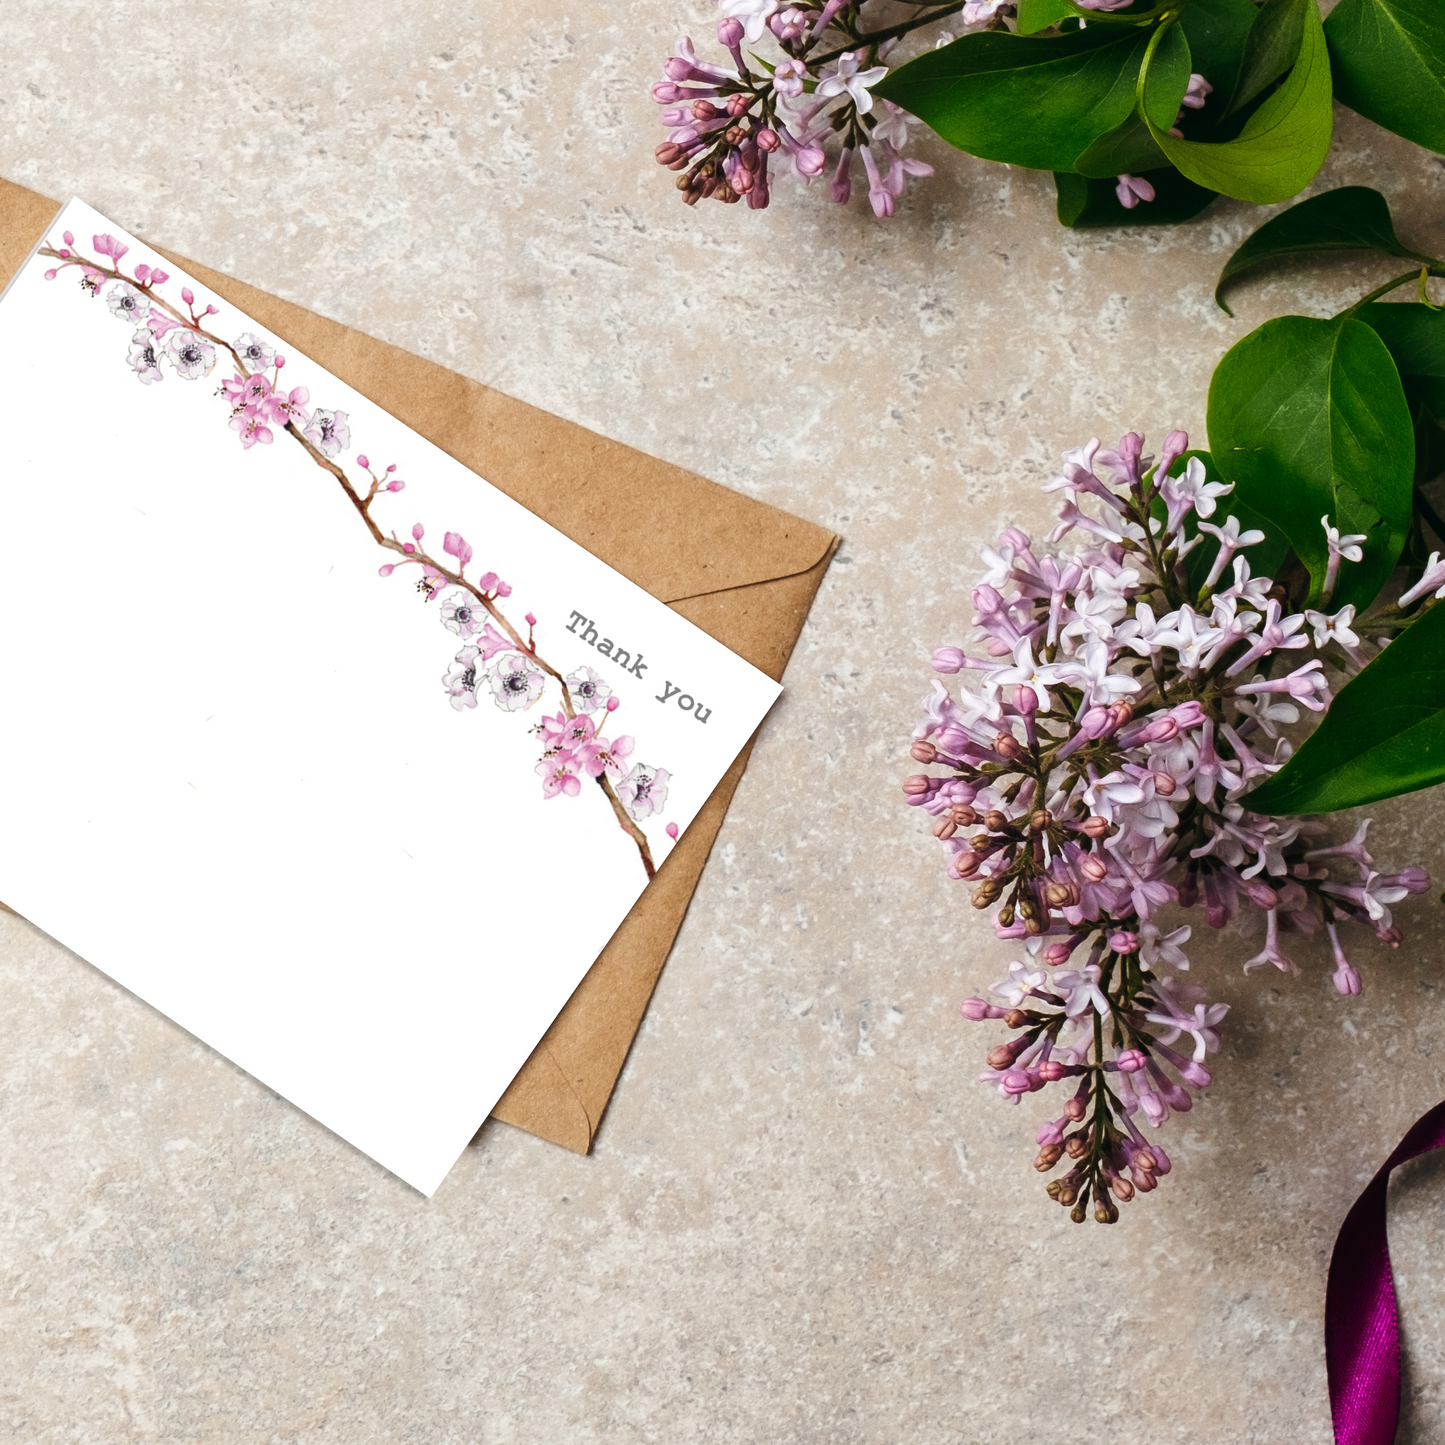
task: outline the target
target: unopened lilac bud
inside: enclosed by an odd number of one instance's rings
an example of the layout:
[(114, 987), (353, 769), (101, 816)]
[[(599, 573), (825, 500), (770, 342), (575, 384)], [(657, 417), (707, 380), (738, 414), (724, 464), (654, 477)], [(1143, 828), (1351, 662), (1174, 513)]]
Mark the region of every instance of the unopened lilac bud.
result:
[(1114, 727), (1114, 717), (1111, 709), (1095, 706), (1088, 709), (1080, 720), (1079, 726), (1084, 735), (1091, 740), (1099, 740)]
[(1140, 1146), (1134, 1152), (1131, 1159), (1131, 1166), (1134, 1170), (1149, 1173), (1159, 1172), (1159, 1163), (1156, 1155), (1157, 1151), (1154, 1146)]
[(1084, 1099), (1077, 1096), (1068, 1100), (1064, 1107), (1065, 1114), (1075, 1122), (1082, 1120), (1086, 1112), (1086, 1103)]
[(1128, 702), (1118, 701), (1113, 704), (1109, 710), (1114, 717), (1113, 730), (1118, 730), (1128, 725), (1133, 720), (1133, 708)]
[(1181, 430), (1170, 431), (1163, 444), (1156, 472), (1156, 478), (1162, 478), (1168, 475), (1173, 464), (1189, 447), (1188, 434)]
[(1194, 1088), (1201, 1089), (1209, 1087), (1212, 1082), (1212, 1075), (1209, 1069), (1203, 1065), (1192, 1060), (1188, 1060), (1185, 1064), (1179, 1067), (1179, 1072), (1182, 1078)]
[(666, 76), (673, 81), (683, 81), (692, 77), (694, 68), (690, 61), (680, 56), (674, 56), (668, 58), (664, 63), (663, 69)]
[(1172, 710), (1171, 716), (1181, 730), (1185, 730), (1200, 725), (1204, 720), (1206, 715), (1201, 704), (1196, 700), (1190, 700), (1178, 706)]
[[(1050, 906), (1060, 908), (1076, 906), (1080, 900), (1080, 891), (1076, 884), (1055, 882), (1049, 885), (1045, 891), (1045, 897)], [(1067, 947), (1056, 945), (1046, 952), (1045, 959), (1049, 962), (1048, 955), (1058, 949), (1062, 949), (1062, 957), (1059, 962), (1065, 961), (1069, 955)]]
[(1262, 909), (1271, 910), (1276, 908), (1278, 903), (1278, 895), (1272, 887), (1260, 879), (1244, 880), (1244, 887), (1247, 894), (1254, 903)]
[(1020, 757), (1025, 749), (1012, 734), (1000, 732), (996, 737), (993, 744), (994, 751), (1006, 761), (1012, 761)]
[(971, 826), (977, 822), (979, 816), (969, 804), (955, 804), (951, 810), (950, 816), (961, 827)]
[(1147, 1057), (1141, 1050), (1131, 1048), (1123, 1051), (1119, 1054), (1116, 1061), (1119, 1071), (1127, 1073), (1135, 1073), (1146, 1067)]
[(904, 780), (902, 787), (905, 794), (911, 796), (920, 796), (925, 795), (932, 791), (932, 780), (925, 775), (913, 775)]
[(1003, 885), (1000, 879), (989, 878), (978, 885), (971, 897), (971, 903), (977, 910), (989, 907), (997, 901), (1003, 890)]
[(1173, 775), (1165, 772), (1154, 771), (1152, 775), (1155, 791), (1158, 796), (1167, 798), (1173, 796), (1177, 789), (1177, 782)]
[(1036, 1158), (1034, 1167), (1041, 1173), (1045, 1173), (1051, 1170), (1057, 1164), (1063, 1153), (1063, 1148), (1061, 1144), (1052, 1144), (1044, 1147)]
[(1134, 1185), (1138, 1192), (1146, 1193), (1158, 1188), (1158, 1183), (1154, 1176), (1146, 1171), (1130, 1169)]
[(997, 832), (1005, 828), (1009, 821), (1006, 815), (997, 809), (990, 809), (982, 815), (982, 820), (985, 827), (992, 832)]
[(1111, 1183), (1111, 1189), (1119, 1200), (1126, 1202), (1132, 1200), (1135, 1191), (1133, 1185), (1127, 1180), (1121, 1177), (1117, 1177)]
[(1376, 928), (1376, 938), (1393, 948), (1398, 948), (1403, 938), (1403, 934), (1397, 926), (1392, 926), (1388, 928)]
[(1030, 817), (1030, 826), (1034, 831), (1042, 832), (1048, 829), (1053, 823), (1053, 815), (1048, 809), (1038, 809)]
[(1033, 1087), (1033, 1080), (1026, 1071), (1017, 1068), (1004, 1071), (999, 1082), (1006, 1093), (1013, 1095), (1021, 1095), (1031, 1091)]
[(1339, 993), (1344, 996), (1358, 995), (1361, 991), (1361, 981), (1359, 972), (1352, 966), (1345, 962), (1332, 974), (1332, 982)]
[(670, 81), (659, 81), (652, 86), (651, 93), (654, 102), (665, 105), (671, 105), (686, 97), (686, 92), (682, 87)]
[(936, 761), (938, 754), (938, 750), (932, 743), (925, 740), (916, 740), (911, 744), (910, 755), (913, 760), (925, 764), (930, 764)]
[(932, 654), (932, 666), (935, 671), (946, 674), (955, 674), (962, 670), (965, 664), (965, 654), (962, 649), (955, 647), (939, 647)]
[(800, 148), (794, 155), (794, 163), (800, 174), (810, 177), (820, 175), (826, 164), (826, 153), (821, 147), (810, 145)]
[(1028, 1021), (1026, 1013), (1021, 1008), (1011, 1008), (1005, 1012), (1003, 1021), (1006, 1027), (1013, 1029), (1019, 1029), (1024, 1027)]
[(1098, 839), (1108, 834), (1110, 830), (1110, 825), (1107, 819), (1097, 815), (1093, 815), (1086, 819), (1081, 827), (1081, 831), (1091, 838)]
[(740, 44), (745, 34), (745, 29), (740, 21), (732, 17), (728, 17), (719, 22), (717, 29), (718, 44), (730, 49)]
[(1067, 944), (1053, 944), (1043, 952), (1043, 959), (1046, 964), (1055, 967), (1059, 967), (1066, 963), (1071, 955), (1071, 951)]
[(769, 127), (763, 127), (756, 133), (755, 140), (758, 148), (765, 153), (773, 153), (779, 148), (781, 141), (777, 133)]
[(656, 146), (654, 154), (658, 163), (664, 166), (671, 166), (680, 159), (685, 157), (687, 153), (681, 146), (671, 141), (666, 141)]
[(991, 1007), (985, 1000), (977, 998), (969, 998), (962, 1001), (961, 1010), (963, 1017), (975, 1022), (983, 1021), (990, 1017), (993, 1011)]
[(970, 850), (964, 850), (957, 854), (952, 861), (951, 866), (953, 872), (959, 879), (967, 879), (977, 874), (981, 865), (981, 860), (979, 856)]
[(1016, 711), (1023, 716), (1030, 717), (1037, 713), (1039, 704), (1036, 693), (1031, 686), (1020, 684), (1015, 687), (1013, 697), (1013, 704)]
[(752, 97), (743, 93), (731, 95), (726, 104), (727, 115), (734, 117), (741, 116), (747, 112), (752, 102)]
[(948, 814), (942, 814), (935, 822), (933, 829), (934, 835), (942, 840), (946, 840), (953, 837), (957, 830), (957, 825)]
[(1129, 930), (1120, 929), (1113, 932), (1109, 937), (1109, 946), (1115, 953), (1123, 955), (1135, 952), (1139, 946), (1139, 938), (1137, 934)]
[(1079, 864), (1080, 871), (1089, 881), (1097, 883), (1102, 881), (1108, 874), (1107, 864), (1101, 859), (1093, 854), (1083, 858)]
[(1066, 1073), (1065, 1066), (1055, 1060), (1048, 1060), (1039, 1066), (1039, 1076), (1047, 1082), (1055, 1082), (1064, 1077)]
[(988, 1051), (985, 1061), (988, 1067), (995, 1070), (1003, 1070), (1011, 1067), (1019, 1051), (1010, 1044), (996, 1046)]

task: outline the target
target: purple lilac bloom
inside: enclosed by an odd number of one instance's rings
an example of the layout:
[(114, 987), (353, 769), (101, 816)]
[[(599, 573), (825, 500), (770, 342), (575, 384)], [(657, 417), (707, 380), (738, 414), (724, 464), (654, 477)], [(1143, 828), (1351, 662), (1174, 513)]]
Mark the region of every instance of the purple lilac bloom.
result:
[[(1119, 1204), (1154, 1188), (1171, 1167), (1166, 1153), (1141, 1133), (1192, 1107), (1192, 1093), (1208, 1086), (1226, 1008), (1179, 978), (1194, 925), (1176, 923), (1178, 912), (1198, 910), (1215, 930), (1237, 921), (1264, 941), (1243, 966), (1299, 973), (1287, 939), (1324, 930), (1335, 961), (1332, 983), (1342, 996), (1359, 993), (1362, 980), (1339, 935), (1353, 921), (1393, 948), (1402, 940), (1390, 908), (1430, 884), (1422, 868), (1377, 872), (1362, 827), (1347, 844), (1323, 845), (1319, 820), (1251, 813), (1246, 794), (1292, 754), (1279, 728), (1330, 702), (1321, 658), (1298, 659), (1301, 649), (1326, 648), (1332, 664), (1354, 673), (1373, 655), (1352, 610), (1290, 612), (1271, 579), (1253, 574), (1246, 554), (1264, 535), (1212, 517), (1229, 486), (1210, 482), (1194, 461), (1167, 475), (1189, 445), (1184, 433), (1171, 433), (1156, 467), (1135, 433), (1107, 451), (1095, 440), (1064, 455), (1063, 471), (1044, 490), (1064, 493), (1047, 547), (1013, 526), (981, 552), (985, 568), (972, 594), (974, 634), (934, 650), (934, 678), (910, 751), (925, 769), (904, 781), (905, 801), (926, 813), (945, 851), (948, 878), (971, 885), (973, 907), (992, 911), (996, 933), (1026, 950), (986, 999), (964, 1002), (970, 1020), (1001, 1020), (1013, 1035), (987, 1053), (984, 1079), (1008, 1103), (1063, 1082), (1063, 1114), (1038, 1130), (1041, 1173), (1068, 1159), (1073, 1167), (1046, 1188), (1076, 1219), (1117, 1220)], [(1333, 587), (1341, 564), (1359, 559), (1361, 537), (1343, 536), (1324, 518)], [(1213, 548), (1203, 587), (1186, 589), (1181, 559), (1200, 544)], [(1435, 557), (1408, 602), (1445, 583)], [(1051, 550), (1072, 533), (1072, 553)]]

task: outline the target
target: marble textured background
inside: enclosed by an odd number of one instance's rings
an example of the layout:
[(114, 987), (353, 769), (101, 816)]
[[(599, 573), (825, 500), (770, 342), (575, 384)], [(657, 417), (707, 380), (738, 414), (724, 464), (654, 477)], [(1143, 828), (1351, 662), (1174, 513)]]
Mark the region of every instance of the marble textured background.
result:
[[(1041, 1100), (1008, 1110), (974, 1082), (985, 1037), (959, 1020), (956, 1001), (999, 976), (1008, 957), (944, 878), (934, 843), (896, 793), (929, 647), (961, 632), (976, 546), (1010, 521), (1042, 525), (1037, 484), (1061, 449), (1094, 434), (1201, 426), (1209, 370), (1226, 345), (1277, 311), (1328, 313), (1383, 272), (1352, 260), (1250, 287), (1233, 322), (1211, 306), (1211, 278), (1261, 214), (1226, 202), (1186, 230), (1075, 235), (1054, 226), (1049, 181), (924, 145), (937, 170), (889, 225), (785, 187), (769, 212), (680, 204), (649, 155), (658, 136), (646, 88), (679, 29), (710, 30), (704, 0), (565, 0), (548, 6), (265, 0), (8, 0), (0, 20), (0, 173), (59, 198), (77, 192), (132, 230), (618, 438), (837, 529), (844, 539), (590, 1159), (490, 1124), (429, 1204), (27, 925), (0, 921), (0, 1436), (40, 1442), (933, 1442), (1329, 1441), (1320, 1332), (1327, 1253), (1348, 1204), (1408, 1122), (1445, 1093), (1445, 911), (1430, 895), (1401, 908), (1409, 938), (1395, 955), (1360, 946), (1366, 994), (1336, 999), (1318, 946), (1300, 979), (1241, 976), (1232, 935), (1197, 950), (1197, 974), (1235, 1008), (1213, 1093), (1170, 1129), (1176, 1172), (1112, 1230), (1070, 1226), (1028, 1166)], [(1420, 1162), (1394, 1188), (1392, 1226), (1408, 1350), (1404, 1440), (1445, 1440), (1445, 1166)], [(1320, 186), (1362, 181), (1386, 190), (1413, 245), (1445, 247), (1442, 163), (1344, 112)], [(1378, 809), (1377, 853), (1445, 873), (1435, 795)]]

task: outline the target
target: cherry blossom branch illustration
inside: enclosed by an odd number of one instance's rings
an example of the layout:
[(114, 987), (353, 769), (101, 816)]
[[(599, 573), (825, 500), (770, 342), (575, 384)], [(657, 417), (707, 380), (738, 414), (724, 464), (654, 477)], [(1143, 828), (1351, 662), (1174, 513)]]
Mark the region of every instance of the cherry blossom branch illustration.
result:
[[(635, 743), (631, 737), (604, 738), (591, 713), (612, 716), (621, 702), (590, 667), (566, 676), (539, 653), (535, 640), (536, 618), (528, 612), (526, 640), (498, 605), (513, 589), (490, 570), (474, 581), (464, 574), (474, 550), (459, 533), (445, 532), (442, 559), (422, 547), (425, 529), (417, 522), (408, 541), (384, 529), (372, 512), (378, 498), (405, 489), (394, 465), (377, 472), (363, 453), (355, 461), (370, 479), (364, 494), (334, 458), (351, 444), (347, 413), (309, 407), (307, 388), (280, 389), (280, 376), (287, 359), (251, 332), (231, 342), (202, 325), (218, 308), (210, 304), (200, 311), (190, 287), (181, 287), (182, 310), (156, 289), (171, 278), (165, 270), (136, 263), (128, 273), (119, 264), (130, 248), (108, 233), (93, 237), (94, 258), (81, 254), (68, 230), (61, 245), (42, 245), (39, 254), (58, 263), (44, 274), (51, 281), (67, 268), (80, 269), (82, 290), (95, 297), (110, 283), (107, 306), (119, 319), (136, 322), (128, 362), (144, 385), (163, 380), (163, 358), (185, 380), (209, 375), (223, 352), (231, 358), (238, 374), (219, 388), (231, 407), (229, 423), (245, 449), (274, 443), (276, 429), (286, 433), (335, 479), (376, 544), (400, 558), (379, 568), (383, 577), (408, 564), (421, 568), (418, 589), (427, 601), (456, 588), (441, 604), (442, 622), (464, 643), (443, 683), (456, 710), (474, 706), (487, 679), (497, 705), (505, 711), (528, 710), (540, 700), (550, 678), (559, 685), (560, 711), (534, 727), (544, 746), (537, 768), (545, 798), (580, 795), (584, 775), (597, 783), (623, 832), (634, 842), (648, 879), (655, 875), (654, 857), (639, 818), (660, 814), (666, 802), (668, 771), (628, 760)], [(676, 840), (679, 826), (670, 822), (665, 831)], [(487, 672), (485, 667), (499, 653), (503, 659)]]

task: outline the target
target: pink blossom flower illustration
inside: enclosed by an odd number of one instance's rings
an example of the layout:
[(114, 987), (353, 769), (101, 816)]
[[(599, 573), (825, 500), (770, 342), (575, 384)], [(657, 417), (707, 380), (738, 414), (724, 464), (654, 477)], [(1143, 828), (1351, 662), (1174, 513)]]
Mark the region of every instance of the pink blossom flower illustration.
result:
[(186, 329), (178, 329), (171, 334), (167, 347), (169, 358), (177, 373), (185, 379), (198, 379), (209, 374), (216, 364), (217, 356), (216, 347), (208, 340), (193, 331)]
[(667, 770), (636, 763), (616, 785), (619, 798), (631, 817), (637, 821), (661, 812), (666, 802), (669, 774)]
[(275, 350), (253, 333), (247, 332), (239, 336), (232, 344), (232, 349), (249, 372), (268, 371), (275, 357)]
[(603, 706), (611, 695), (611, 689), (591, 667), (583, 666), (566, 676), (565, 683), (577, 707), (584, 713), (590, 713)]
[(587, 772), (594, 778), (605, 775), (616, 783), (626, 776), (627, 768), (626, 760), (634, 750), (635, 740), (629, 735), (622, 735), (609, 742), (606, 738), (598, 738), (596, 748), (586, 767)]
[(107, 296), (106, 303), (112, 313), (120, 318), (137, 324), (145, 320), (150, 310), (149, 302), (141, 292), (131, 285), (124, 283), (119, 283), (112, 287)]
[(536, 771), (543, 781), (543, 796), (548, 799), (561, 795), (575, 797), (581, 792), (581, 782), (575, 766), (569, 758), (558, 756), (550, 758), (544, 757), (536, 766)]
[(248, 450), (258, 443), (268, 445), (274, 441), (274, 435), (261, 416), (253, 411), (240, 411), (231, 417), (229, 426), (239, 434), (244, 449)]
[(318, 408), (312, 414), (308, 423), (303, 429), (303, 434), (328, 459), (333, 458), (350, 445), (348, 413)]
[(159, 367), (155, 339), (149, 329), (141, 328), (134, 333), (128, 357), (128, 363), (136, 372), (141, 382), (148, 385), (163, 380), (163, 374)]
[(449, 671), (442, 680), (450, 696), (452, 707), (459, 711), (465, 708), (475, 708), (477, 701), (477, 692), (481, 676), (481, 669), (479, 649), (474, 646), (466, 646), (457, 654)]
[(507, 711), (519, 711), (530, 707), (540, 698), (545, 684), (545, 676), (528, 657), (513, 653), (497, 663), (490, 673), (490, 683), (497, 706)]

